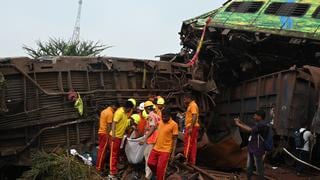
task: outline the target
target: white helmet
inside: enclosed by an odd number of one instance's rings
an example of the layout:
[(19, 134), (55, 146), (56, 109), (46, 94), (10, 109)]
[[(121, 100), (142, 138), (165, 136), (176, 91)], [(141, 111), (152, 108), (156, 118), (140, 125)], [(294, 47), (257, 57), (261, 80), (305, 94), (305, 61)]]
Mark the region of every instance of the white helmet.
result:
[(144, 102), (143, 102), (139, 104), (138, 109), (142, 111), (144, 110)]

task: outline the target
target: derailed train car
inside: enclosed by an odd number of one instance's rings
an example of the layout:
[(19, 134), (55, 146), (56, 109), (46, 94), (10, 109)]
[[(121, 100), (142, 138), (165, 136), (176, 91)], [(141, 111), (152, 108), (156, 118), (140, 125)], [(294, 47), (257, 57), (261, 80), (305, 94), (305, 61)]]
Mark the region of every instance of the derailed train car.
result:
[[(184, 91), (184, 87), (191, 81), (194, 87), (205, 84), (202, 80), (202, 75), (199, 69), (195, 75), (192, 69), (183, 64), (155, 61), (106, 57), (102, 58), (72, 57), (57, 57), (53, 58), (38, 60), (26, 58), (11, 58), (1, 59), (0, 64), (1, 86), (0, 111), (0, 156), (1, 162), (26, 165), (29, 154), (32, 150), (54, 151), (58, 147), (69, 148), (73, 147), (86, 150), (95, 145), (96, 141), (99, 111), (113, 101), (123, 102), (127, 99), (133, 97), (139, 102), (145, 101), (151, 95), (161, 95), (165, 97), (172, 107), (183, 108), (183, 102), (181, 95)], [(212, 103), (206, 98), (210, 92), (197, 94), (201, 108), (205, 112), (212, 108)], [(70, 100), (73, 90), (81, 98), (83, 105), (83, 115), (74, 106), (74, 101)]]
[[(311, 71), (298, 69), (283, 71), (243, 82), (239, 85), (231, 86), (219, 92), (213, 80), (208, 79), (203, 66), (189, 67), (184, 64), (159, 61), (140, 60), (109, 57), (99, 58), (75, 57), (57, 57), (48, 59), (37, 60), (26, 58), (10, 58), (2, 59), (0, 64), (1, 82), (0, 147), (1, 159), (2, 163), (18, 165), (29, 165), (30, 152), (37, 150), (53, 151), (58, 148), (76, 148), (84, 151), (92, 149), (96, 144), (98, 119), (99, 111), (113, 101), (124, 102), (127, 98), (135, 97), (138, 102), (144, 101), (151, 95), (162, 95), (167, 99), (168, 105), (180, 109), (185, 109), (181, 96), (184, 91), (192, 89), (200, 106), (204, 133), (199, 140), (199, 162), (214, 164), (216, 168), (228, 168), (241, 167), (245, 164), (246, 150), (240, 148), (241, 142), (240, 134), (236, 130), (232, 120), (236, 115), (249, 118), (257, 108), (264, 107), (268, 112), (272, 106), (277, 110), (275, 118), (275, 128), (280, 135), (288, 136), (290, 131), (306, 118), (314, 115), (313, 111), (301, 111), (301, 109), (311, 110), (315, 105), (315, 98), (316, 94), (315, 85)], [(71, 89), (80, 95), (84, 107), (82, 116), (74, 106), (74, 101), (70, 100)]]
[[(234, 134), (233, 118), (239, 116), (247, 122), (252, 123), (250, 119), (255, 110), (262, 108), (267, 111), (268, 119), (273, 119), (275, 131), (278, 138), (276, 142), (278, 147), (288, 147), (291, 136), (294, 130), (304, 124), (312, 125), (317, 124), (317, 127), (311, 126), (316, 133), (320, 123), (310, 123), (314, 120), (319, 121), (319, 113), (314, 114), (317, 108), (319, 99), (319, 79), (320, 55), (319, 46), (320, 42), (319, 29), (319, 23), (320, 5), (318, 1), (312, 0), (291, 1), (263, 0), (228, 0), (221, 7), (183, 22), (180, 33), (181, 43), (183, 47), (180, 53), (170, 58), (175, 61), (186, 61), (198, 53), (199, 57), (197, 63), (207, 68), (208, 72), (216, 82), (220, 93), (216, 97), (216, 106), (207, 125), (209, 138), (213, 141), (219, 141), (229, 134)], [(204, 40), (201, 44), (201, 51), (197, 52), (202, 35)], [(242, 145), (246, 144), (246, 134), (242, 133), (243, 141)], [(206, 153), (215, 152), (213, 147)], [(240, 143), (240, 138), (234, 139)], [(222, 150), (228, 150), (223, 145)], [(310, 67), (303, 68), (306, 64)]]
[(319, 66), (320, 53), (319, 48), (320, 34), (319, 23), (320, 5), (319, 1), (313, 0), (287, 1), (267, 0), (228, 0), (219, 8), (190, 19), (184, 21), (181, 28), (180, 37), (183, 48), (181, 53), (185, 56), (192, 56), (197, 48), (197, 45), (204, 27), (210, 17), (211, 20), (207, 27), (199, 60), (203, 63), (208, 65), (213, 64), (218, 83), (233, 83), (240, 80), (246, 80), (254, 77), (288, 69), (293, 65), (300, 67), (304, 65), (310, 65)]
[[(233, 118), (239, 117), (248, 124), (253, 124), (254, 123), (252, 118), (254, 113), (257, 109), (263, 109), (266, 113), (266, 119), (270, 121), (274, 129), (275, 141), (275, 148), (281, 148), (274, 151), (279, 153), (283, 147), (287, 148), (294, 151), (295, 147), (293, 139), (294, 131), (305, 126), (314, 130), (312, 126), (312, 122), (315, 118), (317, 109), (319, 94), (319, 82), (320, 68), (305, 66), (304, 68), (298, 69), (294, 68), (258, 77), (248, 80), (240, 82), (227, 88), (216, 99), (217, 106), (214, 111), (215, 120), (211, 125), (217, 127), (217, 131), (224, 132), (233, 127)], [(242, 136), (244, 140), (243, 146), (247, 143), (248, 134), (244, 133)], [(315, 145), (319, 147), (319, 142)]]
[[(315, 84), (319, 83), (312, 75), (309, 70), (310, 65), (300, 69), (291, 69), (257, 77), (256, 78), (240, 82), (224, 91), (216, 99), (217, 107), (215, 110), (217, 118), (215, 122), (217, 123), (221, 120), (227, 118), (232, 119), (236, 117), (241, 117), (245, 121), (250, 121), (254, 112), (259, 108), (267, 112), (267, 117), (272, 123), (277, 135), (284, 136), (293, 135), (293, 131), (305, 125), (311, 125), (316, 109), (319, 91)], [(320, 68), (311, 67), (312, 69), (317, 70), (318, 76), (320, 72)]]
[[(160, 62), (109, 57), (97, 58), (62, 57), (34, 60), (26, 58), (14, 58), (0, 59), (0, 152), (1, 162), (11, 162), (17, 164), (26, 164), (24, 160), (32, 150), (43, 149), (50, 152), (59, 147), (69, 148), (74, 146), (83, 149), (89, 148), (95, 144), (98, 110), (114, 100), (122, 102), (131, 97), (135, 97), (139, 101), (145, 100), (151, 94), (161, 95), (168, 99), (172, 107), (184, 108), (180, 95), (184, 92), (184, 87), (188, 87), (196, 91), (196, 96), (202, 112), (204, 126), (207, 133), (199, 140), (200, 154), (207, 162), (222, 167), (238, 167), (245, 159), (245, 154), (240, 149), (241, 140), (232, 123), (232, 117), (240, 116), (247, 120), (255, 110), (261, 107), (267, 111), (274, 110), (274, 124), (276, 132), (283, 137), (289, 137), (293, 129), (305, 122), (309, 122), (316, 105), (316, 96), (318, 92), (318, 83), (312, 71), (298, 69), (286, 70), (293, 66), (311, 65), (319, 66), (319, 3), (311, 0), (287, 3), (274, 1), (251, 1), (229, 0), (221, 8), (183, 22), (180, 35), (183, 48), (180, 54), (168, 58), (171, 62)], [(198, 61), (194, 67), (188, 67), (184, 64), (194, 55), (205, 23), (209, 16), (212, 20), (208, 27)], [(74, 102), (68, 100), (70, 89), (78, 92), (84, 104), (84, 114), (80, 115), (74, 107)]]
[[(203, 149), (202, 153), (205, 154), (205, 161), (209, 161), (213, 164), (218, 164), (215, 168), (228, 167), (238, 167), (241, 163), (241, 156), (245, 156), (240, 151), (236, 151), (237, 147), (233, 145), (238, 144), (242, 147), (247, 146), (249, 134), (245, 132), (238, 133), (238, 128), (234, 125), (234, 118), (239, 117), (247, 124), (254, 125), (253, 116), (257, 109), (263, 109), (266, 113), (266, 120), (271, 122), (274, 133), (274, 149), (271, 154), (272, 160), (275, 160), (279, 158), (289, 164), (293, 163), (292, 159), (285, 156), (281, 153), (283, 147), (288, 148), (291, 152), (295, 152), (295, 146), (293, 138), (294, 131), (305, 126), (312, 129), (314, 133), (319, 133), (312, 125), (318, 115), (317, 110), (319, 96), (320, 74), (320, 68), (309, 66), (304, 66), (304, 68), (294, 68), (274, 73), (239, 82), (223, 89), (215, 98), (216, 105), (209, 119), (205, 119), (206, 127), (209, 131), (205, 132), (209, 140), (208, 147)], [(318, 140), (313, 147), (313, 162), (317, 164), (320, 160), (319, 155), (320, 142)], [(228, 156), (234, 156), (231, 161), (226, 160), (222, 161), (214, 155), (208, 156), (208, 154), (216, 154)], [(235, 142), (228, 145), (220, 143), (225, 141), (226, 143)], [(319, 134), (315, 135), (319, 138)], [(223, 148), (223, 151), (218, 150)]]

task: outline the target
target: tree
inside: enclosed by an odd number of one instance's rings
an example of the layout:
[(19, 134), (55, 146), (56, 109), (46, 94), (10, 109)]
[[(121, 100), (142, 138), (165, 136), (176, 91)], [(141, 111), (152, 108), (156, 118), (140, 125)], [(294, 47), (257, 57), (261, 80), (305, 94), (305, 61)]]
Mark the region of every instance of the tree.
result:
[(100, 55), (104, 50), (111, 47), (112, 46), (107, 46), (99, 42), (89, 41), (79, 41), (75, 42), (67, 41), (63, 39), (50, 38), (48, 41), (44, 42), (38, 41), (36, 42), (37, 48), (32, 48), (25, 45), (23, 47), (27, 54), (34, 58), (37, 58), (45, 56), (92, 56), (92, 57)]

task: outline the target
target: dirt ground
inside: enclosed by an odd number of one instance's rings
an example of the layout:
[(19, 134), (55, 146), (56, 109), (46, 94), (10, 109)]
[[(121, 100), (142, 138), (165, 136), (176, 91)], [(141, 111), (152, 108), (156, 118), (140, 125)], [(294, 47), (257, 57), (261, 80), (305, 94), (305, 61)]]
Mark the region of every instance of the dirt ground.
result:
[(320, 173), (313, 172), (308, 170), (306, 174), (298, 175), (297, 174), (295, 170), (290, 168), (277, 167), (276, 169), (269, 165), (267, 165), (265, 171), (266, 176), (270, 177), (274, 179), (285, 180), (311, 180), (309, 179), (316, 180), (320, 180)]
[[(317, 172), (308, 170), (305, 174), (299, 175), (298, 176), (294, 168), (286, 167), (274, 167), (268, 164), (266, 165), (265, 166), (265, 176), (267, 180), (320, 180), (320, 172)], [(200, 168), (207, 172), (214, 177), (216, 177), (214, 179), (222, 180), (223, 179), (236, 179), (245, 180), (247, 179), (245, 170), (241, 170), (237, 172), (224, 172), (211, 170), (205, 167)], [(257, 179), (257, 176), (254, 175), (252, 178), (253, 180)]]
[[(267, 179), (278, 180), (320, 180), (320, 173), (318, 173), (309, 171), (305, 174), (299, 175), (298, 176), (295, 170), (291, 168), (281, 167), (273, 167), (270, 165), (266, 165), (265, 170), (265, 177), (266, 175)], [(246, 175), (245, 171), (242, 171), (238, 177), (242, 180), (242, 179), (245, 180), (246, 179)], [(254, 179), (252, 180), (257, 179), (256, 176), (252, 178)]]

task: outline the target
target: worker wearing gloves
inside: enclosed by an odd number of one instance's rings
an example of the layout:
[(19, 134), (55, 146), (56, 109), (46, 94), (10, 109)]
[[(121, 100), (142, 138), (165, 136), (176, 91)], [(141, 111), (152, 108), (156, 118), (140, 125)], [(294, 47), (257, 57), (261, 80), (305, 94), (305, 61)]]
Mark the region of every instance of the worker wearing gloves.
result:
[(132, 113), (134, 106), (132, 102), (128, 100), (123, 107), (118, 108), (114, 115), (112, 125), (112, 129), (110, 133), (111, 137), (110, 159), (110, 173), (109, 178), (111, 179), (116, 178), (116, 175), (118, 171), (117, 166), (119, 155), (121, 142), (127, 129), (130, 125), (130, 117)]
[(199, 124), (199, 110), (198, 106), (195, 101), (192, 94), (188, 93), (184, 95), (184, 101), (187, 106), (187, 110), (185, 114), (185, 124), (186, 130), (185, 128), (184, 145), (184, 154), (187, 160), (190, 164), (195, 165), (196, 161), (197, 143), (198, 133), (200, 125)]
[(97, 171), (102, 171), (104, 168), (105, 164), (105, 160), (107, 148), (109, 140), (109, 135), (113, 118), (114, 113), (117, 109), (119, 106), (118, 102), (113, 102), (110, 106), (105, 109), (100, 113), (99, 128), (98, 132), (99, 146), (97, 158), (96, 163), (96, 167)]
[(158, 131), (157, 133), (158, 124), (160, 120), (160, 117), (155, 113), (154, 108), (154, 104), (150, 101), (146, 101), (144, 105), (145, 109), (148, 114), (147, 123), (146, 125), (144, 139), (138, 144), (147, 144), (144, 153), (144, 155), (146, 163), (145, 162), (146, 168), (145, 166), (146, 179), (151, 179), (152, 175), (152, 171), (151, 170), (148, 166), (147, 164), (150, 153), (154, 146), (154, 145), (156, 142)]
[(154, 147), (151, 152), (148, 161), (148, 165), (157, 178), (157, 180), (164, 180), (165, 178), (165, 174), (167, 165), (170, 157), (173, 159), (175, 150), (178, 133), (178, 126), (176, 122), (172, 119), (171, 110), (166, 108), (163, 112), (163, 118), (159, 123), (157, 140)]

